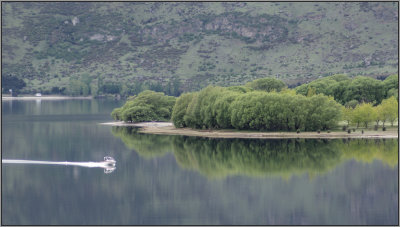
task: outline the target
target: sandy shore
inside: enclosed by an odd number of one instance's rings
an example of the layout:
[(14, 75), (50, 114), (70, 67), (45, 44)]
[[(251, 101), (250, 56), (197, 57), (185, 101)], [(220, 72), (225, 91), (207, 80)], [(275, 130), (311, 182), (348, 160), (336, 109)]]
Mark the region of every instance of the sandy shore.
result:
[(22, 96), (16, 97), (6, 96), (2, 96), (2, 101), (13, 100), (59, 100), (76, 99), (92, 99), (92, 97), (90, 96), (84, 97), (80, 97), (62, 96)]
[(187, 128), (175, 128), (171, 122), (149, 122), (135, 123), (113, 122), (109, 122), (107, 123), (100, 123), (104, 125), (119, 126), (128, 126), (141, 127), (140, 131), (143, 133), (154, 134), (177, 135), (193, 136), (215, 138), (253, 138), (268, 139), (291, 138), (324, 138), (328, 139), (347, 138), (398, 138), (398, 130), (392, 129), (385, 131), (365, 131), (363, 135), (360, 128), (354, 132), (349, 133), (342, 131), (337, 131), (328, 133), (323, 131), (319, 134), (316, 132), (302, 132), (298, 134), (295, 132), (243, 132), (231, 130), (198, 130)]

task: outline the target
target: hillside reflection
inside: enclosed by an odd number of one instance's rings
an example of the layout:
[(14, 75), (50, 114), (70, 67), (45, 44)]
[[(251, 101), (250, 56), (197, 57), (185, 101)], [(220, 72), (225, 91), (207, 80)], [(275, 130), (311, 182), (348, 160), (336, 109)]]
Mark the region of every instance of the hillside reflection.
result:
[(310, 177), (328, 172), (343, 162), (353, 159), (360, 162), (370, 163), (375, 160), (379, 160), (393, 168), (398, 164), (398, 139), (355, 139), (351, 140), (343, 139), (326, 140), (322, 139), (276, 139), (268, 140), (246, 139), (215, 139), (194, 137), (139, 134), (136, 127), (112, 127), (113, 135), (120, 138), (128, 148), (134, 150), (141, 156), (145, 158), (152, 158), (164, 155), (168, 152), (173, 152), (177, 162), (183, 168), (195, 170), (210, 178), (220, 178), (232, 175), (261, 176), (275, 176), (289, 178), (295, 175), (308, 174)]

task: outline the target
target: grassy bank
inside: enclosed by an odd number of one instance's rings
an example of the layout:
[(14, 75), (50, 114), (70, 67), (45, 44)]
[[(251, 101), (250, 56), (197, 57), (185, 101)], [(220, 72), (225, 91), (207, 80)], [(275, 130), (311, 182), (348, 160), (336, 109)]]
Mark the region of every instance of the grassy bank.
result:
[(337, 129), (329, 132), (328, 131), (312, 132), (302, 132), (298, 133), (294, 132), (260, 132), (256, 131), (228, 130), (198, 130), (187, 128), (175, 128), (172, 123), (164, 122), (149, 122), (135, 123), (113, 122), (108, 123), (103, 123), (104, 125), (119, 126), (128, 126), (141, 127), (140, 131), (143, 133), (153, 134), (174, 135), (192, 136), (214, 138), (251, 138), (268, 139), (291, 138), (322, 138), (326, 139), (349, 138), (398, 138), (398, 127), (387, 127), (387, 131), (368, 129), (361, 128), (354, 130), (356, 131), (351, 130), (351, 133)]

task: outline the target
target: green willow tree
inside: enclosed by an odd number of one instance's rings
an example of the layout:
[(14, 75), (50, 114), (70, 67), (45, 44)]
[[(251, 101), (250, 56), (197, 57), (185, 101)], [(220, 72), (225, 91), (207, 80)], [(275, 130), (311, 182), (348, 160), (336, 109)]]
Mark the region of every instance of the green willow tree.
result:
[(398, 93), (398, 75), (392, 75), (388, 77), (383, 81), (377, 80), (370, 77), (360, 76), (351, 79), (345, 75), (341, 75), (339, 74), (318, 79), (306, 84), (301, 85), (295, 88), (297, 93), (308, 96), (311, 93), (320, 94), (324, 94), (328, 96), (333, 96), (335, 100), (343, 105), (350, 106), (354, 106), (359, 103), (366, 102), (374, 103), (374, 105), (380, 104), (382, 100), (391, 96), (396, 96)]
[(174, 108), (173, 107), (172, 117), (171, 119), (175, 126), (175, 127), (179, 128), (186, 127), (188, 126), (185, 121), (184, 119), (188, 106), (192, 99), (194, 94), (192, 93), (185, 93), (178, 97), (177, 99)]
[(171, 117), (173, 107), (175, 103), (176, 98), (171, 96), (166, 96), (161, 92), (156, 92), (147, 90), (142, 92), (136, 96), (129, 99), (127, 101), (122, 107), (114, 109), (110, 115), (116, 120), (122, 120), (126, 122), (133, 122), (156, 121), (169, 121)]
[(353, 111), (353, 109), (349, 107), (346, 107), (342, 106), (342, 119), (347, 122), (347, 126), (349, 126), (352, 121), (353, 115), (352, 117)]
[(350, 107), (342, 107), (343, 120), (347, 121), (348, 125), (352, 124), (356, 124), (357, 129), (362, 122), (364, 127), (368, 128), (368, 124), (374, 121), (376, 126), (379, 126), (379, 122), (382, 122), (384, 128), (387, 121), (391, 122), (392, 127), (398, 118), (398, 102), (395, 97), (391, 97), (387, 99), (384, 99), (380, 105), (374, 106), (370, 103), (362, 103), (357, 105), (354, 109)]
[(340, 105), (331, 98), (323, 95), (317, 95), (310, 97), (294, 94), (290, 92), (284, 91), (280, 93), (260, 91), (247, 91), (243, 90), (209, 86), (201, 91), (180, 97), (177, 101), (172, 116), (173, 121), (176, 127), (188, 127), (200, 129), (229, 128), (274, 131), (285, 131), (304, 130), (308, 131), (329, 129), (334, 127), (340, 119)]
[(373, 107), (371, 103), (363, 103), (356, 107), (356, 109), (359, 115), (360, 121), (364, 124), (365, 128), (368, 128), (368, 124), (375, 119), (374, 112), (375, 114)]
[(398, 102), (396, 98), (392, 96), (392, 97), (389, 98), (382, 101), (381, 108), (382, 108), (381, 112), (383, 124), (387, 119), (391, 124), (393, 126), (395, 121), (398, 119)]

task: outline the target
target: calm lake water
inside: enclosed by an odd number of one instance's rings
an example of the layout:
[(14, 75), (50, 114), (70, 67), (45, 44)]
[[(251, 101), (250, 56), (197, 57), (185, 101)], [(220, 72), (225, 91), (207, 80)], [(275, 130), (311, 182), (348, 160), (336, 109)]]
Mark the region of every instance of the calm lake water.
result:
[(398, 139), (374, 140), (320, 140), (288, 139), (283, 140), (213, 139), (191, 137), (138, 134), (136, 129), (99, 125), (99, 123), (111, 121), (110, 113), (113, 108), (121, 106), (124, 102), (109, 100), (60, 100), (56, 101), (2, 101), (2, 159), (18, 159), (52, 161), (93, 162), (102, 161), (104, 156), (113, 156), (117, 162), (115, 171), (106, 174), (102, 168), (89, 168), (73, 166), (22, 164), (2, 164), (2, 225), (254, 225), (398, 225)]

